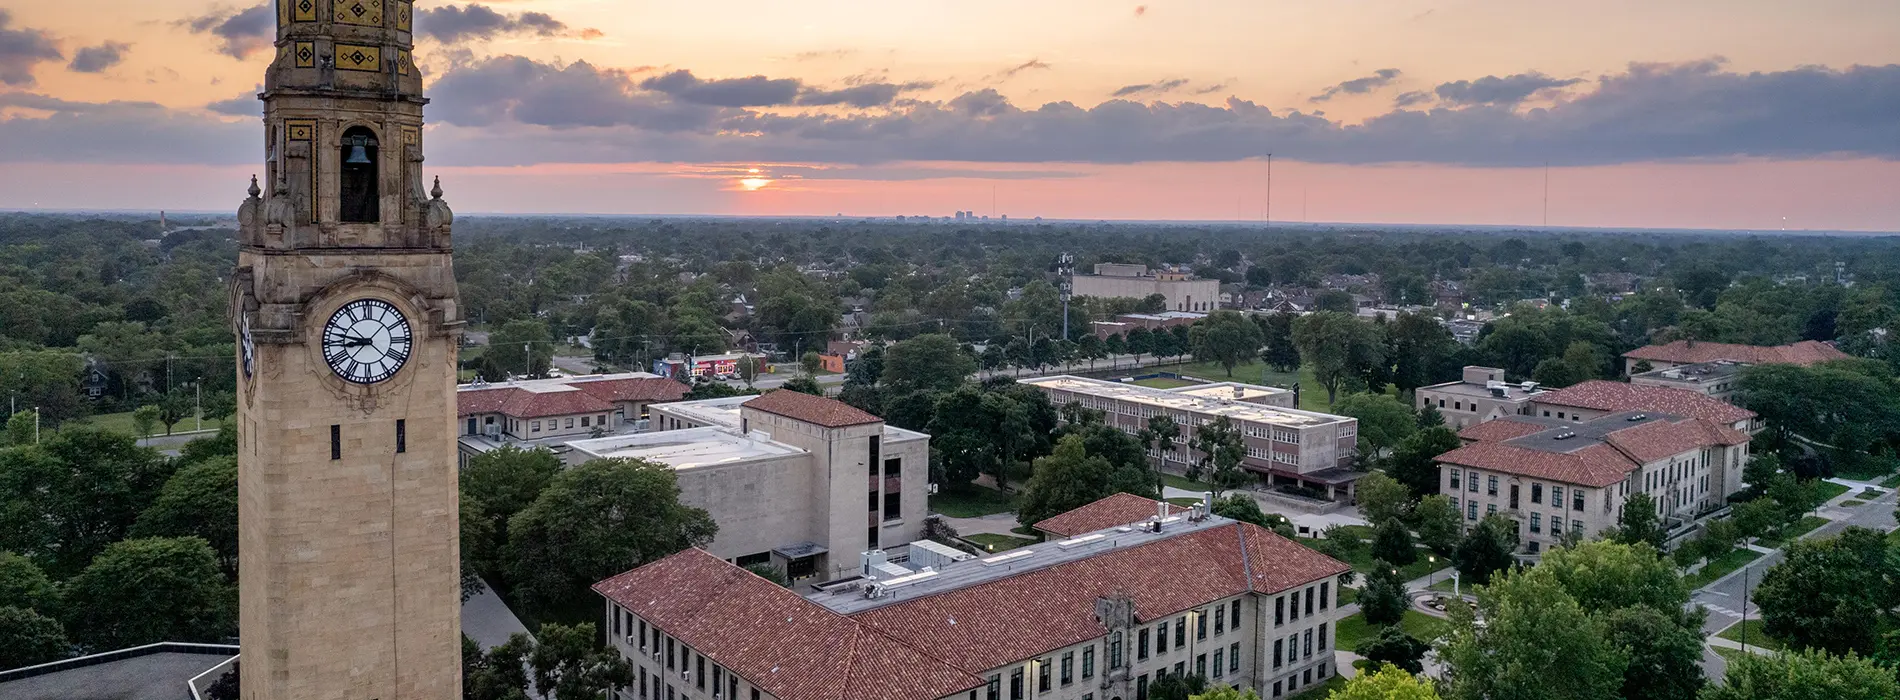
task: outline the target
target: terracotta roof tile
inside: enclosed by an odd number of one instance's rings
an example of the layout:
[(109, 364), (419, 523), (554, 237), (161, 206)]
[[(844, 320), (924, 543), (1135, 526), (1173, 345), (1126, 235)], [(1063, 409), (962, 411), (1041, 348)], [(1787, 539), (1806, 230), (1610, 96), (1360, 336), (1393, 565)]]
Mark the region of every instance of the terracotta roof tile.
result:
[(979, 687), (985, 681), (931, 657), (871, 627), (835, 613), (784, 588), (697, 549), (690, 549), (595, 584), (592, 589), (710, 658), (779, 700), (886, 700), (903, 698), (936, 699)]
[(1649, 411), (1731, 424), (1755, 418), (1754, 412), (1726, 403), (1702, 394), (1677, 388), (1630, 384), (1603, 380), (1591, 380), (1562, 389), (1537, 394), (1530, 400), (1535, 404), (1574, 407), (1610, 412), (1635, 411)]
[(1625, 358), (1687, 364), (1724, 360), (1753, 364), (1792, 364), (1805, 366), (1828, 361), (1846, 359), (1850, 356), (1831, 345), (1819, 341), (1805, 340), (1793, 344), (1778, 346), (1757, 346), (1704, 342), (1678, 341), (1663, 345), (1653, 345), (1635, 349), (1624, 354)]
[[(1118, 493), (1067, 512), (1046, 519), (1035, 524), (1034, 528), (1058, 537), (1066, 538), (1105, 529), (1144, 521), (1158, 514), (1158, 507), (1161, 502), (1127, 493)], [(1177, 513), (1189, 509), (1169, 503), (1169, 513)]]
[(1622, 481), (1629, 472), (1639, 466), (1609, 444), (1595, 443), (1569, 453), (1550, 452), (1519, 447), (1500, 442), (1477, 442), (1438, 456), (1437, 461), (1443, 464), (1463, 466), (1593, 487), (1603, 487)]
[(1526, 421), (1516, 420), (1509, 416), (1499, 418), (1470, 426), (1459, 432), (1458, 436), (1464, 440), (1476, 442), (1500, 442), (1549, 429), (1550, 426)]
[(977, 673), (1107, 634), (1095, 615), (1096, 599), (1125, 594), (1133, 599), (1138, 620), (1158, 620), (1224, 598), (1251, 591), (1267, 595), (1345, 572), (1351, 567), (1252, 524), (1235, 522), (984, 583), (868, 610), (853, 617), (968, 672)]
[(691, 391), (689, 386), (676, 380), (655, 377), (599, 380), (578, 379), (569, 385), (603, 400), (613, 402), (665, 402), (678, 401)]
[(1608, 443), (1638, 463), (1645, 464), (1675, 455), (1720, 443), (1714, 441), (1705, 421), (1690, 420), (1681, 422), (1656, 421), (1609, 433), (1604, 437)]
[(882, 419), (836, 399), (816, 396), (782, 389), (769, 392), (757, 398), (744, 402), (743, 407), (758, 410), (829, 428), (836, 428), (882, 422)]
[(611, 404), (585, 392), (573, 389), (550, 391), (531, 391), (515, 387), (495, 388), (457, 392), (458, 416), (465, 416), (487, 413), (500, 413), (519, 419), (529, 419), (590, 413), (610, 412), (614, 409)]

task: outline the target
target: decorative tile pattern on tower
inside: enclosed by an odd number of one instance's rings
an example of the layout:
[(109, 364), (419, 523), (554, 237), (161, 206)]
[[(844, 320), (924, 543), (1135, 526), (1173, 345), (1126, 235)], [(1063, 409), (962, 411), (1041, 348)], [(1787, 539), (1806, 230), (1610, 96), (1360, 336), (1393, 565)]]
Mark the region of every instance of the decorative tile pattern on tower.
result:
[(382, 72), (380, 47), (345, 44), (337, 44), (335, 48), (335, 55), (336, 67), (341, 70), (347, 70), (369, 72)]
[(291, 4), (291, 19), (296, 22), (314, 22), (319, 19), (318, 2), (328, 2), (328, 0), (288, 0)]
[(383, 0), (336, 0), (334, 13), (335, 21), (340, 23), (365, 26), (381, 26), (383, 22)]

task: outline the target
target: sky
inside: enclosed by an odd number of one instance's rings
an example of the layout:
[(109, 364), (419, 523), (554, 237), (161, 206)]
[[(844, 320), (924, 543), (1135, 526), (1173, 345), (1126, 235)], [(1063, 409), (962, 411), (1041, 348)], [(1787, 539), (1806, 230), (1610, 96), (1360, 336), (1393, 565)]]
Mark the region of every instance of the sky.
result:
[[(428, 88), (427, 163), (461, 213), (533, 213), (942, 216), (961, 210), (1016, 219), (1171, 219), (1559, 226), (1900, 231), (1900, 3), (1892, 0), (1412, 0), (798, 0), (495, 0), (477, 3), (418, 0), (416, 54)], [(245, 0), (0, 0), (0, 208), (233, 210), (264, 159), (257, 88), (272, 53), (274, 10)]]

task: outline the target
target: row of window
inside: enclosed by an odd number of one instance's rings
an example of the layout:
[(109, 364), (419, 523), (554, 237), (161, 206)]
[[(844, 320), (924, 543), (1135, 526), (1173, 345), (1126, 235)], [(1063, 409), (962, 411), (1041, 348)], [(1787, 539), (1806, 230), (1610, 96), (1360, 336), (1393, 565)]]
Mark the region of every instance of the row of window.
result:
[[(330, 460), (335, 461), (342, 459), (342, 443), (341, 426), (333, 423), (330, 427)], [(395, 446), (395, 453), (401, 454), (406, 452), (406, 421), (398, 418), (395, 422), (394, 432)]]
[[(1477, 412), (1479, 409), (1479, 404), (1475, 401), (1470, 402), (1468, 406), (1461, 400), (1453, 400), (1451, 410)], [(1437, 400), (1438, 409), (1447, 409), (1446, 399), (1441, 398)]]
[[(1479, 493), (1480, 474), (1476, 471), (1464, 472), (1456, 468), (1448, 468), (1448, 482), (1453, 493), (1460, 489), (1461, 474), (1464, 478), (1465, 490), (1470, 493)], [(1585, 509), (1585, 492), (1580, 488), (1570, 488), (1572, 510), (1580, 512)], [(1565, 494), (1565, 486), (1552, 484), (1550, 488), (1550, 505), (1562, 508)], [(1533, 504), (1544, 504), (1544, 483), (1534, 481), (1531, 485), (1530, 499)], [(1490, 496), (1497, 496), (1499, 491), (1499, 476), (1489, 474), (1486, 478), (1485, 493)], [(1512, 507), (1516, 508), (1517, 485), (1513, 484), (1511, 488)]]
[[(1213, 662), (1211, 668), (1208, 663), (1210, 654), (1203, 653), (1196, 656), (1193, 672), (1202, 677), (1222, 678), (1229, 674), (1238, 675), (1240, 671), (1240, 646), (1238, 642), (1234, 642), (1224, 649), (1216, 649), (1212, 652)], [(1148, 700), (1149, 674), (1140, 674), (1136, 681), (1136, 700)], [(1172, 674), (1183, 675), (1189, 671), (1185, 661), (1174, 663)], [(1171, 674), (1169, 668), (1164, 667), (1156, 670), (1152, 677), (1157, 682)], [(1084, 695), (1084, 700), (1092, 696)]]
[[(1317, 627), (1308, 629), (1301, 633), (1296, 633), (1283, 639), (1275, 639), (1273, 645), (1272, 668), (1278, 670), (1284, 665), (1297, 665), (1302, 659), (1311, 659), (1315, 653), (1316, 645), (1319, 653), (1324, 653), (1328, 648), (1328, 635), (1329, 625), (1323, 624)], [(1317, 646), (1315, 642), (1315, 632), (1317, 632)]]
[[(1284, 694), (1290, 694), (1317, 681), (1323, 683), (1327, 677), (1327, 663), (1319, 663), (1315, 667), (1306, 669), (1298, 676), (1287, 679), (1285, 683)], [(1271, 697), (1278, 698), (1283, 696), (1282, 681), (1277, 681), (1273, 684)]]
[[(714, 695), (737, 700), (741, 689), (739, 676), (695, 652), (687, 646), (616, 605), (612, 613), (612, 628), (615, 635), (627, 634), (640, 655), (637, 682), (637, 696), (643, 700), (680, 700), (684, 693), (672, 684), (676, 674), (681, 687), (690, 687), (702, 692), (710, 690)], [(761, 700), (761, 691), (754, 686), (750, 691), (750, 700)]]

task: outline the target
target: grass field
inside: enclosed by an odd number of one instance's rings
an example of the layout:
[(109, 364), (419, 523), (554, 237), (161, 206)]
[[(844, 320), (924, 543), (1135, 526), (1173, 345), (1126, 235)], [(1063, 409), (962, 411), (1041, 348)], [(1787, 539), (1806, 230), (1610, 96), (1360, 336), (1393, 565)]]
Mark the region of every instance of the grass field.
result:
[[(1354, 614), (1341, 619), (1336, 624), (1336, 634), (1335, 649), (1352, 650), (1362, 641), (1377, 636), (1379, 628), (1367, 622), (1362, 614)], [(1407, 610), (1399, 626), (1406, 633), (1428, 643), (1449, 631), (1450, 623), (1443, 619), (1427, 615), (1414, 610)]]
[(1335, 675), (1328, 678), (1326, 682), (1315, 686), (1310, 686), (1295, 695), (1289, 696), (1289, 700), (1325, 700), (1331, 696), (1334, 691), (1343, 689), (1346, 683), (1346, 679), (1339, 675)]
[(1759, 539), (1756, 544), (1764, 547), (1777, 548), (1829, 522), (1827, 519), (1816, 516), (1805, 516), (1799, 521), (1786, 527), (1781, 534)]
[(1760, 553), (1745, 548), (1736, 548), (1725, 554), (1712, 560), (1695, 574), (1683, 577), (1684, 584), (1691, 589), (1702, 587), (1736, 570), (1760, 557)]
[(1871, 488), (1865, 488), (1855, 497), (1860, 499), (1871, 500), (1881, 497), (1887, 493), (1879, 489)]
[(1896, 474), (1880, 482), (1883, 487), (1892, 488), (1900, 488), (1900, 474)]
[(1850, 490), (1849, 486), (1829, 481), (1817, 479), (1813, 483), (1817, 501), (1824, 502), (1845, 493)]
[[(130, 435), (137, 435), (130, 411), (120, 413), (103, 414), (67, 421), (64, 425), (92, 427)], [(197, 421), (189, 417), (172, 426), (173, 433), (197, 430)], [(215, 430), (222, 426), (218, 419), (204, 419), (203, 430)], [(166, 431), (162, 423), (154, 426), (154, 435), (165, 435)]]
[(1164, 472), (1160, 475), (1163, 483), (1167, 486), (1190, 491), (1201, 492), (1216, 490), (1212, 484), (1204, 482), (1190, 480), (1183, 476)]
[(1018, 494), (1006, 493), (990, 488), (974, 484), (945, 487), (938, 494), (929, 497), (929, 506), (931, 510), (950, 517), (969, 518), (1014, 511), (1017, 505)]
[(1855, 507), (1865, 505), (1866, 501), (1852, 499), (1842, 501), (1839, 505), (1843, 507)]
[(1337, 604), (1342, 606), (1354, 603), (1358, 598), (1360, 592), (1358, 588), (1340, 586)]
[(1740, 642), (1744, 641), (1743, 631), (1746, 630), (1746, 643), (1752, 646), (1759, 646), (1765, 649), (1777, 651), (1787, 648), (1785, 644), (1767, 635), (1764, 630), (1765, 622), (1759, 619), (1752, 619), (1731, 626), (1721, 631), (1717, 636), (1728, 640)]
[(1153, 388), (1170, 389), (1198, 385), (1200, 382), (1166, 377), (1152, 377), (1133, 381), (1135, 385)]
[(1004, 551), (1036, 543), (1036, 539), (989, 533), (977, 533), (963, 537), (965, 539), (983, 545), (990, 551)]
[(1758, 656), (1752, 652), (1745, 652), (1738, 649), (1723, 647), (1711, 646), (1710, 649), (1719, 655), (1723, 657), (1725, 661), (1732, 663), (1739, 659), (1749, 656)]

